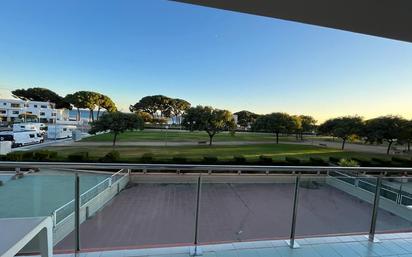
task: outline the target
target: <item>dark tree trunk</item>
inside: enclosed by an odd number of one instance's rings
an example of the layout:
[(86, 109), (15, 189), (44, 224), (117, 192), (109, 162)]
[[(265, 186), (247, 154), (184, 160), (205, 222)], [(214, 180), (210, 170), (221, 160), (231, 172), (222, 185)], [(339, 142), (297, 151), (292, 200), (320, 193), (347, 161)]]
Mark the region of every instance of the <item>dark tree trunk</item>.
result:
[(345, 145), (346, 141), (346, 139), (343, 139), (341, 150), (344, 150)]
[(101, 108), (99, 105), (96, 117), (96, 120), (100, 119), (99, 118), (99, 116)]
[(205, 131), (208, 133), (209, 137), (209, 146), (212, 146), (212, 142), (213, 138), (216, 133), (216, 132)]
[(299, 139), (299, 133), (297, 131), (295, 135), (297, 142)]
[(303, 132), (301, 132), (300, 135), (300, 140), (303, 141)]
[(91, 120), (94, 121), (94, 112), (91, 108), (90, 111)]
[(387, 150), (387, 155), (389, 155), (391, 146), (393, 142), (394, 141), (389, 141), (389, 144)]
[(280, 143), (279, 142), (279, 132), (274, 133), (276, 134), (276, 144)]
[(407, 147), (407, 151), (410, 152), (410, 141), (408, 141)]
[(113, 142), (113, 148), (115, 145), (118, 133), (114, 133)]
[(81, 109), (77, 108), (77, 121), (80, 121), (80, 110)]

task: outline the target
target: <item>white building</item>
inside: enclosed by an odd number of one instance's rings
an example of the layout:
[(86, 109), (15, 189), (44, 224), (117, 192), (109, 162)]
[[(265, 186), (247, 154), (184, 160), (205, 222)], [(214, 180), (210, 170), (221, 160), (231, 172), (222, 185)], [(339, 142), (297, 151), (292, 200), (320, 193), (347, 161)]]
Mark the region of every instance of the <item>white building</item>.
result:
[(8, 122), (19, 121), (19, 115), (30, 114), (38, 116), (39, 122), (48, 123), (55, 123), (53, 122), (68, 120), (68, 110), (64, 109), (55, 109), (54, 104), (49, 102), (27, 101), (16, 99), (0, 99), (0, 121), (4, 122)]

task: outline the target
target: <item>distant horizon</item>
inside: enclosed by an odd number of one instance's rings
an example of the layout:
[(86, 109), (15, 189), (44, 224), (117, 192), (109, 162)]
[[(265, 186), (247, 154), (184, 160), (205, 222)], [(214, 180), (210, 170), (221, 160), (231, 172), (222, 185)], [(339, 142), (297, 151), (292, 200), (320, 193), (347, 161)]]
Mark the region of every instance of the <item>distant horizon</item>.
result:
[(398, 115), (412, 120), (412, 111), (409, 104), (412, 93), (412, 44), (404, 42), (287, 21), (178, 3), (171, 1), (144, 0), (140, 1), (105, 2), (94, 0), (85, 2), (79, 0), (55, 2), (50, 0), (41, 0), (34, 2), (9, 1), (0, 3), (0, 98), (11, 98), (11, 91), (18, 88), (41, 87), (48, 88), (63, 96), (80, 90), (95, 91), (110, 96), (121, 111), (128, 111), (128, 107), (148, 95), (161, 94), (187, 100), (193, 105), (206, 105), (235, 112), (245, 110), (260, 114), (275, 112), (311, 115), (320, 122), (333, 117), (358, 115), (366, 119), (386, 115)]

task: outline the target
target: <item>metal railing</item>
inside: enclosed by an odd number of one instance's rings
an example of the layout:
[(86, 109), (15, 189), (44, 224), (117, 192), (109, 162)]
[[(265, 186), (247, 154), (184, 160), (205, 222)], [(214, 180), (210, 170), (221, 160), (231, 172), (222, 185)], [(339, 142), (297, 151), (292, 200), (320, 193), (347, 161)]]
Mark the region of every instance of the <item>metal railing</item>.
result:
[[(383, 183), (380, 189), (380, 196), (401, 205), (412, 206), (412, 198), (410, 193), (406, 192), (401, 189), (394, 188), (390, 185), (386, 185)], [(328, 174), (340, 180), (353, 186), (372, 193), (376, 192), (376, 185), (368, 180), (368, 178), (362, 178), (353, 176), (337, 171), (333, 171)]]
[[(372, 214), (370, 222), (369, 239), (372, 243), (375, 239), (376, 224), (379, 206), (379, 200), (381, 196), (401, 205), (409, 205), (412, 199), (409, 195), (400, 194), (393, 190), (382, 184), (382, 178), (386, 175), (397, 175), (401, 174), (405, 176), (412, 173), (412, 168), (388, 168), (384, 167), (374, 168), (370, 167), (366, 168), (360, 167), (328, 167), (282, 166), (261, 166), (239, 165), (192, 165), (188, 164), (184, 165), (174, 164), (134, 164), (112, 163), (80, 163), (30, 162), (1, 162), (0, 167), (12, 167), (27, 168), (31, 167), (44, 168), (52, 168), (56, 169), (60, 168), (81, 169), (104, 170), (120, 170), (95, 186), (82, 194), (78, 194), (78, 198), (67, 203), (54, 211), (55, 225), (60, 222), (74, 211), (75, 217), (79, 218), (79, 210), (81, 206), (101, 192), (101, 188), (105, 188), (109, 187), (123, 176), (122, 172), (132, 170), (140, 174), (155, 173), (174, 173), (178, 174), (189, 173), (198, 177), (197, 186), (195, 220), (195, 227), (193, 244), (194, 246), (193, 255), (199, 255), (201, 251), (198, 244), (200, 201), (202, 193), (202, 177), (212, 174), (229, 174), (243, 176), (249, 174), (263, 176), (287, 174), (294, 179), (293, 205), (291, 226), (289, 239), (287, 241), (291, 248), (299, 247), (295, 240), (295, 230), (298, 217), (298, 201), (300, 192), (299, 188), (303, 182), (301, 178), (306, 175), (314, 176), (319, 175), (329, 178), (335, 178), (347, 184), (374, 194), (374, 198), (372, 204)], [(361, 179), (353, 174), (371, 175), (376, 183), (372, 183), (367, 179)], [(80, 226), (79, 222), (76, 222), (75, 233), (79, 236)], [(75, 181), (75, 187), (78, 193), (79, 185), (78, 174)], [(79, 245), (79, 237), (77, 236), (76, 249)]]
[[(113, 185), (116, 181), (125, 176), (129, 174), (124, 172), (128, 170), (122, 169), (105, 179), (86, 191), (80, 194), (80, 201), (79, 199), (80, 206), (82, 206), (91, 200), (96, 197), (105, 190)], [(53, 211), (52, 217), (53, 215), (54, 226), (55, 226), (62, 222), (72, 214), (75, 210), (75, 199), (72, 200)]]

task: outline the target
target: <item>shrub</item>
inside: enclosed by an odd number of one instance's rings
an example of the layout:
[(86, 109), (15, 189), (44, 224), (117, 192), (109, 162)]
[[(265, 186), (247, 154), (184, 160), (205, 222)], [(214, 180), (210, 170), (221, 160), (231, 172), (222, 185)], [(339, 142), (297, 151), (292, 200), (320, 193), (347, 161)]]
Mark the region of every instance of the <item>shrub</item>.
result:
[(358, 162), (352, 159), (340, 159), (339, 163), (338, 164), (339, 166), (346, 167), (359, 167), (359, 166)]
[(237, 155), (233, 157), (234, 162), (237, 163), (246, 163), (246, 158), (242, 155)]
[(11, 152), (6, 155), (6, 159), (9, 161), (22, 161), (23, 159), (24, 153), (26, 152), (20, 151), (14, 151), (16, 152)]
[(392, 164), (390, 160), (378, 158), (372, 158), (372, 161), (380, 165), (387, 166), (391, 166)]
[(176, 163), (185, 163), (187, 162), (187, 158), (184, 156), (174, 156), (172, 159), (173, 162)]
[(329, 156), (329, 161), (333, 163), (338, 163), (340, 160), (340, 158), (331, 156), (330, 158)]
[(109, 152), (105, 155), (105, 156), (99, 159), (99, 161), (104, 162), (116, 162), (120, 160), (120, 153), (118, 151), (114, 150), (113, 150)]
[(76, 153), (68, 155), (68, 159), (69, 161), (78, 162), (85, 161), (89, 159), (89, 155), (88, 152), (80, 152)]
[(288, 163), (296, 165), (296, 164), (300, 164), (301, 160), (297, 158), (293, 157), (285, 157), (286, 162), (288, 162)]
[(321, 158), (317, 157), (310, 157), (309, 159), (311, 164), (314, 165), (318, 165), (320, 166), (325, 165), (327, 164), (325, 160)]
[(33, 158), (36, 160), (42, 161), (45, 160), (49, 160), (57, 157), (57, 152), (46, 150), (41, 150), (33, 153)]
[(203, 157), (203, 161), (206, 163), (217, 163), (218, 161), (218, 157), (209, 155), (210, 156), (205, 156)]
[(264, 155), (260, 155), (259, 158), (260, 161), (265, 164), (271, 164), (273, 160), (272, 161), (272, 157)]
[(392, 157), (392, 162), (398, 163), (403, 165), (406, 166), (411, 166), (412, 164), (412, 160), (406, 158), (396, 157)]
[(153, 160), (153, 154), (151, 153), (144, 153), (141, 157), (141, 161), (144, 162), (149, 162)]
[(354, 157), (350, 159), (358, 163), (358, 165), (363, 166), (373, 166), (373, 164), (371, 160), (364, 158), (358, 157)]
[(30, 151), (24, 151), (22, 154), (22, 159), (25, 160), (33, 160), (34, 156), (34, 153)]

